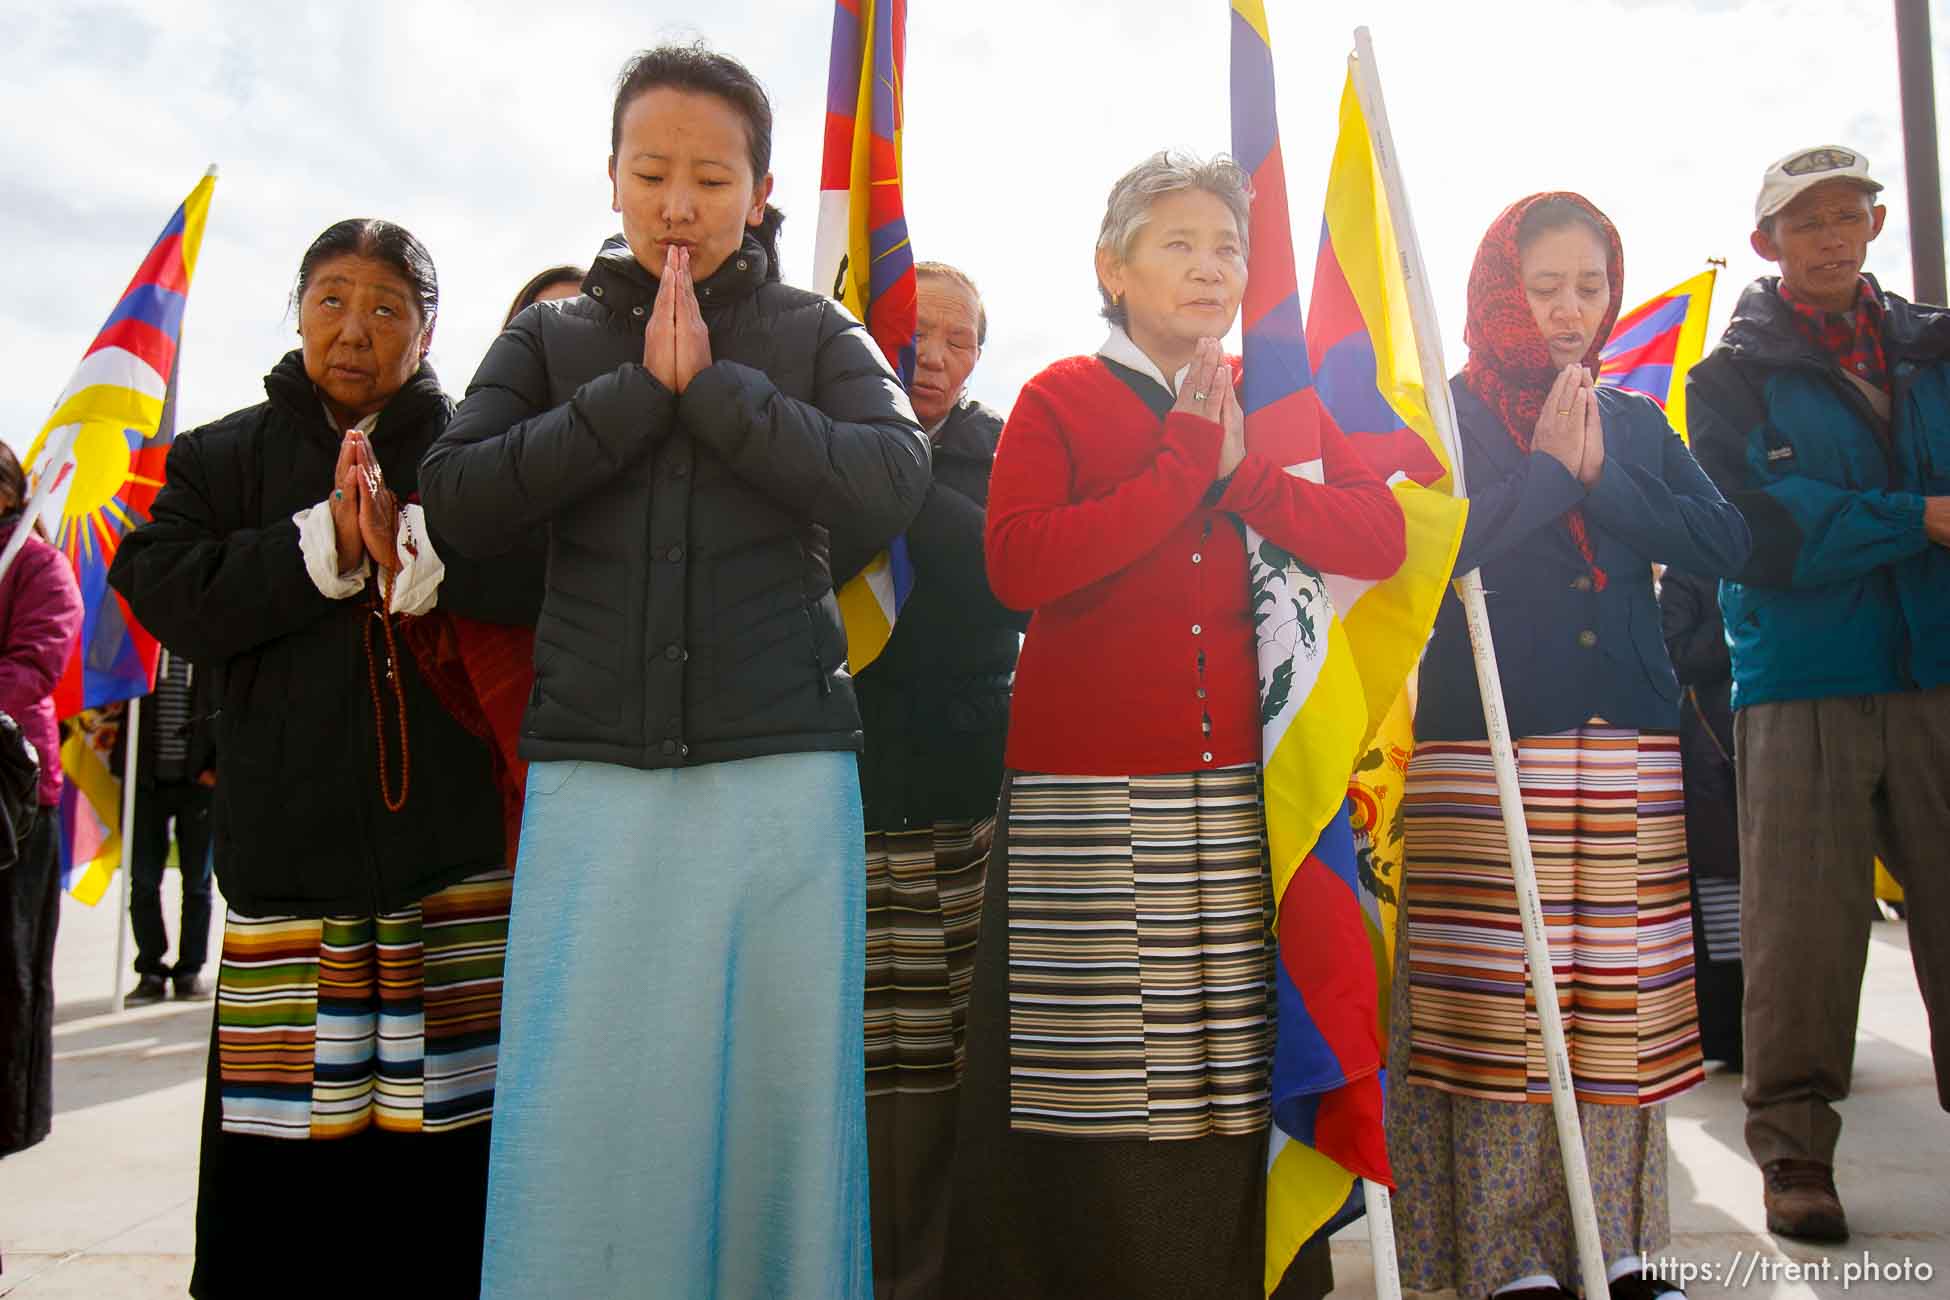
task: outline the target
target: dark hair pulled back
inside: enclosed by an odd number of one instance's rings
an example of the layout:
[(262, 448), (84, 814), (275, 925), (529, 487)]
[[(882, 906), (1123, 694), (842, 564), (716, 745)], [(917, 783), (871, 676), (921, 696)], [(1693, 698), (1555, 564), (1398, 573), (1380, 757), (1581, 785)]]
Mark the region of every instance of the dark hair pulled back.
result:
[[(0, 515), (15, 513), (23, 508), (29, 497), (29, 486), (27, 476), (17, 455), (9, 445), (0, 440), (0, 496), (4, 496), (11, 503), (0, 508)], [(33, 524), (36, 533), (44, 539), (48, 534), (38, 515)]]
[(504, 328), (521, 312), (536, 302), (541, 294), (558, 285), (571, 284), (580, 286), (587, 273), (583, 267), (572, 264), (562, 264), (550, 267), (538, 273), (525, 284), (515, 297), (504, 319)]
[(423, 318), (423, 328), (430, 327), (438, 311), (439, 291), (435, 267), (428, 251), (414, 235), (395, 223), (381, 219), (355, 218), (334, 223), (315, 239), (302, 258), (291, 303), (297, 309), (313, 275), (321, 264), (340, 255), (363, 256), (388, 263), (406, 280), (413, 292)]
[[(745, 120), (752, 179), (756, 185), (770, 172), (774, 113), (767, 93), (755, 76), (741, 63), (700, 41), (690, 44), (667, 44), (640, 51), (627, 60), (618, 77), (612, 115), (611, 157), (619, 150), (622, 121), (629, 105), (644, 93), (663, 88), (716, 96), (731, 106)], [(773, 275), (780, 273), (776, 239), (785, 214), (768, 203), (761, 225), (753, 231), (768, 254)]]

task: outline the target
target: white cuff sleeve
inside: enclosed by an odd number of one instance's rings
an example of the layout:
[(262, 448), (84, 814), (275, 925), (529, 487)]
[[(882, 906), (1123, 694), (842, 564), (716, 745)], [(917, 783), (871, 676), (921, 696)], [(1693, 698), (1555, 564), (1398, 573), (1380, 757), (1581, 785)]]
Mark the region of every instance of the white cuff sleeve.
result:
[(362, 555), (359, 567), (343, 576), (338, 573), (337, 539), (328, 502), (322, 502), (318, 505), (296, 512), (292, 518), (299, 531), (301, 546), (307, 572), (320, 592), (329, 599), (340, 600), (356, 595), (363, 590), (370, 571), (370, 563)]
[(444, 562), (432, 546), (422, 507), (417, 504), (409, 504), (402, 510), (397, 530), (397, 554), (400, 567), (395, 575), (390, 604), (393, 613), (412, 616), (426, 613), (436, 605), (439, 587), (444, 577)]

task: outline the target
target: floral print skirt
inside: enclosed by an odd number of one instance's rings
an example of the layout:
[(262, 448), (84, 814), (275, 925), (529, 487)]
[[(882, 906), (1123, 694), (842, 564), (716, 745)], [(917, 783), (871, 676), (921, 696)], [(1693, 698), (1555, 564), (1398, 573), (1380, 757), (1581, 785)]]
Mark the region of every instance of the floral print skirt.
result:
[[(1391, 1027), (1386, 1125), (1390, 1159), (1398, 1184), (1393, 1203), (1398, 1256), (1403, 1287), (1419, 1292), (1454, 1288), (1463, 1300), (1476, 1300), (1520, 1278), (1544, 1273), (1569, 1286), (1578, 1280), (1575, 1239), (1552, 1108), (1548, 1103), (1486, 1100), (1406, 1081), (1412, 1035), (1408, 939), (1405, 932), (1397, 947)], [(1667, 1177), (1668, 1152), (1665, 1107), (1580, 1103), (1579, 1112), (1606, 1261), (1634, 1253), (1649, 1256), (1663, 1250), (1670, 1240)]]

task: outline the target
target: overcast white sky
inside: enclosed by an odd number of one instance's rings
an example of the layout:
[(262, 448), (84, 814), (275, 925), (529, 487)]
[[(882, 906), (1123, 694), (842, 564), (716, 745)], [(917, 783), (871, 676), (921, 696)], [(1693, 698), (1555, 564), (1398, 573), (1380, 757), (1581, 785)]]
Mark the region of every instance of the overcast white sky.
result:
[[(182, 429), (262, 399), (261, 376), (296, 339), (285, 303), (301, 251), (324, 226), (349, 215), (386, 216), (414, 230), (435, 255), (444, 297), (432, 358), (450, 391), (460, 395), (518, 285), (547, 263), (587, 260), (614, 227), (605, 174), (612, 78), (629, 51), (662, 39), (701, 36), (750, 64), (775, 99), (777, 199), (786, 210), (786, 278), (805, 284), (810, 268), (831, 6), (822, 0), (720, 0), (698, 5), (345, 0), (329, 5), (233, 0), (53, 4), (0, 0), (1, 265), (12, 293), (0, 301), (0, 435), (24, 449), (164, 220), (212, 160), (223, 170), (188, 310), (180, 398)], [(1581, 190), (1615, 218), (1624, 238), (1630, 304), (1726, 255), (1715, 337), (1739, 287), (1766, 269), (1745, 243), (1758, 176), (1768, 161), (1800, 145), (1835, 141), (1866, 151), (1889, 188), (1890, 221), (1869, 268), (1902, 293), (1910, 284), (1891, 0), (1481, 0), (1450, 2), (1270, 0), (1286, 163), (1304, 280), (1308, 276), (1352, 27), (1371, 26), (1454, 369), (1458, 366), (1467, 265), (1487, 224), (1510, 200), (1547, 187)], [(1226, 0), (910, 0), (905, 197), (916, 256), (959, 263), (982, 285), (993, 325), (974, 391), (1002, 409), (1038, 368), (1101, 341), (1090, 253), (1107, 186), (1128, 166), (1160, 146), (1215, 152), (1228, 145)], [(1950, 6), (1936, 4), (1938, 96), (1949, 107)]]

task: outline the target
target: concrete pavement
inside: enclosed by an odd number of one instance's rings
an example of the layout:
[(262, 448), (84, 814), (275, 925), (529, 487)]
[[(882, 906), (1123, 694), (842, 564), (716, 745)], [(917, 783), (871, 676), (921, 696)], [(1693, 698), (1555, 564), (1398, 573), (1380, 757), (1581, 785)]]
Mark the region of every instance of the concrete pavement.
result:
[[(129, 1014), (108, 1005), (115, 923), (113, 898), (93, 910), (65, 898), (57, 954), (56, 1121), (46, 1143), (0, 1162), (0, 1296), (30, 1300), (144, 1300), (185, 1295), (190, 1269), (199, 1120), (211, 1005), (166, 1003)], [(1714, 1074), (1703, 1087), (1670, 1105), (1672, 1259), (1713, 1273), (1687, 1286), (1694, 1300), (1736, 1296), (1751, 1300), (1854, 1296), (1885, 1300), (1950, 1296), (1950, 1119), (1936, 1105), (1924, 1020), (1901, 925), (1877, 924), (1865, 984), (1854, 1093), (1845, 1107), (1838, 1181), (1856, 1235), (1848, 1246), (1830, 1252), (1777, 1240), (1764, 1234), (1759, 1179), (1744, 1150), (1738, 1078)], [(1356, 1225), (1334, 1242), (1339, 1296), (1373, 1294), (1365, 1226)], [(173, 927), (175, 874), (170, 872), (164, 905)], [(1843, 1277), (1883, 1269), (1884, 1279)]]

